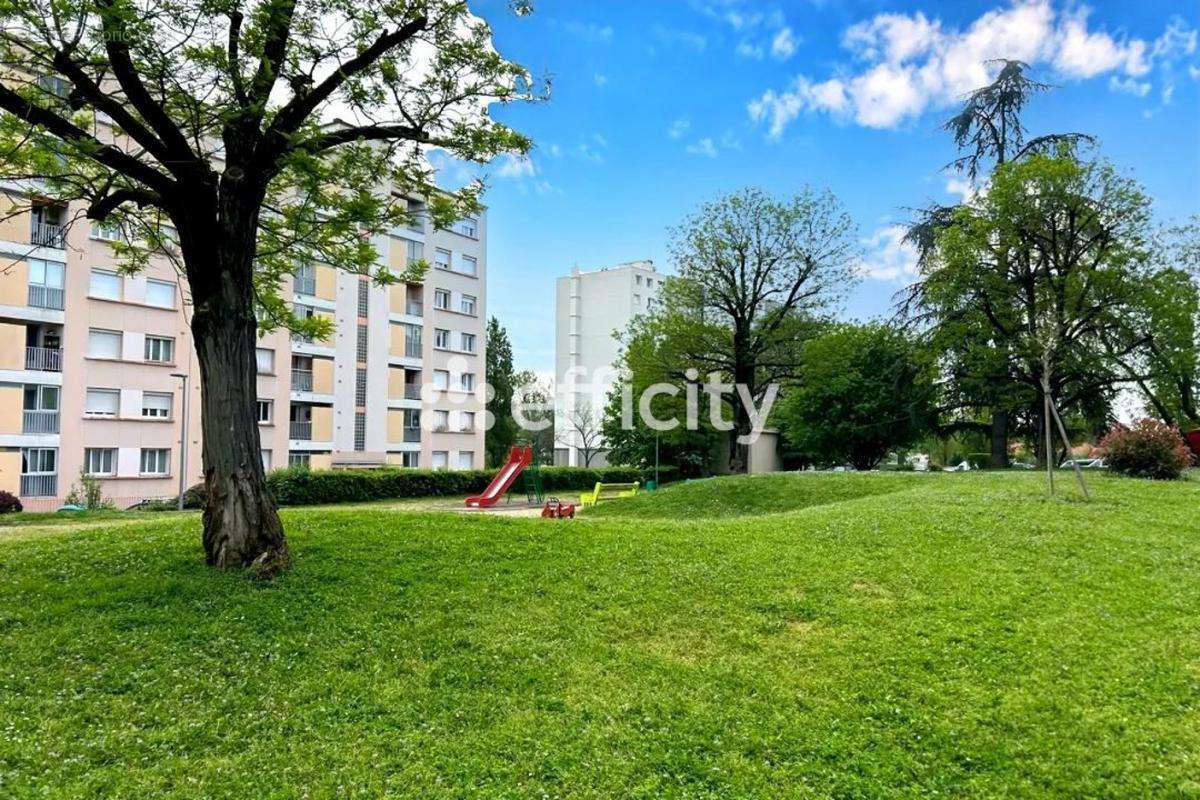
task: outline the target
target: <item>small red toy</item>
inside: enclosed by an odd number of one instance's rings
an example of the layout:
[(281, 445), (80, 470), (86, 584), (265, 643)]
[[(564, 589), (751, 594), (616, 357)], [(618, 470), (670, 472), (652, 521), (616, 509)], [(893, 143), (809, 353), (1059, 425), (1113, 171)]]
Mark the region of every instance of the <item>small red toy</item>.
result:
[(554, 518), (558, 519), (569, 518), (573, 518), (575, 514), (575, 504), (564, 504), (557, 498), (552, 497), (547, 500), (541, 512), (541, 518)]

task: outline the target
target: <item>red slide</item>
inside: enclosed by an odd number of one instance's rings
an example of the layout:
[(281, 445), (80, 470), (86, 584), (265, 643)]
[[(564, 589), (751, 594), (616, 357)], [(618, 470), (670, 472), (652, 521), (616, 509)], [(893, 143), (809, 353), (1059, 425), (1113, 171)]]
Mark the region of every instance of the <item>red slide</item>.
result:
[(510, 449), (508, 461), (502, 466), (489, 485), (482, 494), (466, 498), (466, 507), (478, 508), (494, 506), (511, 485), (524, 468), (532, 462), (532, 447), (514, 447)]

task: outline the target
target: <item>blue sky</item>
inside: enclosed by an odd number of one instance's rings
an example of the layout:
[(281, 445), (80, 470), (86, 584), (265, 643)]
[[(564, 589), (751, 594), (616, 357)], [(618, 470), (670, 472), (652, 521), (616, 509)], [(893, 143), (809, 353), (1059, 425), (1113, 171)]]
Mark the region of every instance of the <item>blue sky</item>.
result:
[[(1013, 3), (802, 0), (778, 3), (731, 0), (653, 0), (649, 2), (536, 1), (534, 15), (518, 19), (507, 12), (507, 0), (482, 0), (471, 7), (493, 25), (498, 51), (554, 82), (546, 104), (493, 109), (497, 116), (532, 137), (537, 144), (528, 161), (502, 159), (480, 170), (489, 184), (489, 309), (510, 331), (519, 367), (550, 371), (553, 365), (554, 278), (577, 264), (584, 269), (647, 257), (667, 271), (667, 228), (708, 198), (752, 184), (783, 195), (806, 185), (833, 190), (857, 222), (865, 255), (863, 280), (840, 310), (844, 317), (884, 315), (909, 274), (912, 258), (896, 240), (908, 207), (955, 197), (952, 178), (941, 170), (953, 155), (951, 140), (937, 128), (958, 95), (984, 81), (983, 59), (1015, 56), (1032, 63), (1035, 75), (1060, 87), (1037, 100), (1026, 115), (1031, 132), (1083, 131), (1100, 137), (1100, 152), (1144, 184), (1164, 221), (1200, 213), (1200, 58), (1197, 4), (1148, 0), (1087, 5), (1036, 0)], [(445, 184), (463, 180), (464, 166), (452, 164), (441, 170)]]

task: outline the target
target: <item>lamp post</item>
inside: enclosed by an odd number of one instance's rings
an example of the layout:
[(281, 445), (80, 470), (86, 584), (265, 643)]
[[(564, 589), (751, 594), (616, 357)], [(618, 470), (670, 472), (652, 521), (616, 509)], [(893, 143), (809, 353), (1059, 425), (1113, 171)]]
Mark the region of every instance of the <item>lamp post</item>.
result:
[(189, 406), (188, 383), (188, 375), (184, 373), (172, 373), (172, 377), (180, 378), (182, 382), (181, 440), (180, 445), (179, 488), (177, 503), (177, 510), (182, 511), (184, 506), (184, 494), (186, 489), (188, 433), (188, 412)]

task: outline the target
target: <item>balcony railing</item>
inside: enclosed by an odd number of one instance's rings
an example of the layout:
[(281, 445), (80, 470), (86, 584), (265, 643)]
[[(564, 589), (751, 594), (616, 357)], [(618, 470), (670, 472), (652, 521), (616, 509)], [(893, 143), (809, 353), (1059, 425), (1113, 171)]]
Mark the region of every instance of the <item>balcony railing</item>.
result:
[(24, 409), (23, 414), (23, 432), (35, 434), (55, 434), (59, 432), (59, 412), (55, 410), (36, 410)]
[(422, 356), (421, 342), (418, 340), (406, 340), (405, 347), (405, 353), (406, 357), (419, 358)]
[(407, 223), (406, 227), (413, 232), (424, 233), (426, 229), (425, 220), (421, 212), (417, 212)]
[(312, 440), (312, 421), (290, 421), (290, 438), (294, 440)]
[(54, 497), (57, 493), (57, 474), (31, 474), (20, 476), (20, 495), (27, 497)]
[(315, 278), (306, 278), (296, 277), (294, 281), (294, 291), (299, 294), (303, 294), (312, 296), (315, 295)]
[(65, 249), (65, 228), (59, 224), (34, 220), (32, 224), (30, 241), (33, 245)]
[(421, 431), (419, 427), (406, 427), (403, 431), (403, 441), (407, 443), (421, 442)]
[(62, 288), (54, 287), (38, 284), (29, 284), (28, 289), (28, 305), (32, 307), (60, 310), (64, 309), (64, 292)]
[(404, 388), (404, 398), (410, 400), (421, 400), (421, 384), (406, 384)]
[(27, 346), (26, 350), (25, 369), (29, 370), (62, 372), (62, 351), (58, 348)]
[(313, 374), (312, 370), (293, 369), (291, 373), (291, 387), (293, 391), (308, 392), (313, 391)]
[(406, 303), (406, 314), (413, 316), (423, 316), (423, 305), (420, 301), (408, 300)]

